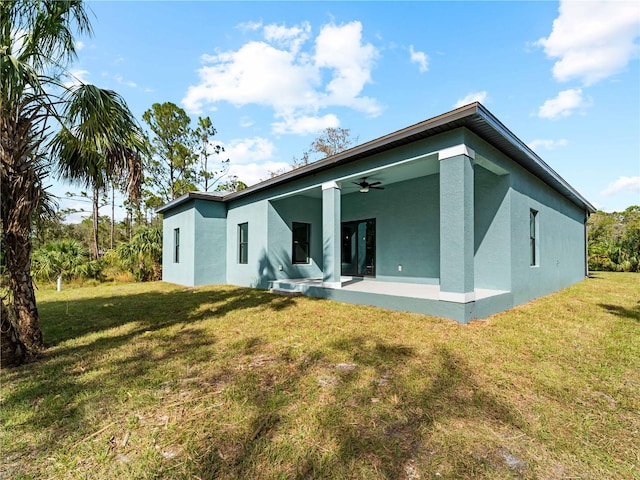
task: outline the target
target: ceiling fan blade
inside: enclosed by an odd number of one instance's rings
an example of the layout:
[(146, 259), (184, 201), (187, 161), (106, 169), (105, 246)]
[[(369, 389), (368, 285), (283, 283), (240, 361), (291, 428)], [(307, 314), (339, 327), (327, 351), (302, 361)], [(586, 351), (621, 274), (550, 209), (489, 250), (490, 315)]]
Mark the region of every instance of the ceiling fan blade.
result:
[(381, 181), (378, 181), (376, 182), (371, 183), (368, 185), (373, 186), (378, 185), (382, 183)]
[(382, 190), (386, 189), (383, 187), (375, 186), (371, 186), (370, 184), (369, 188)]

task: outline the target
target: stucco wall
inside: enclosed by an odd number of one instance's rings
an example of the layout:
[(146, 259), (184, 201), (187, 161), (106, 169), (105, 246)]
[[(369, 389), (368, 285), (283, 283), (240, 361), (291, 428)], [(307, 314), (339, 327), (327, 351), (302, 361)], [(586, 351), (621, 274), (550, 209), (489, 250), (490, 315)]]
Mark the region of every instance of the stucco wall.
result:
[[(165, 213), (163, 220), (163, 280), (168, 282), (191, 286), (226, 283), (226, 254), (225, 250), (226, 236), (226, 206), (222, 203), (195, 199), (187, 202)], [(174, 260), (174, 232), (175, 228), (180, 228), (180, 254), (178, 264)]]
[[(227, 282), (234, 285), (266, 288), (268, 279), (275, 279), (275, 269), (268, 256), (268, 246), (267, 241), (268, 230), (267, 226), (268, 218), (268, 200), (261, 200), (253, 203), (243, 202), (231, 203), (228, 208), (227, 215), (226, 250)], [(248, 223), (248, 263), (244, 264), (239, 263), (239, 235), (238, 224)]]
[[(510, 257), (509, 265), (514, 306), (566, 287), (583, 279), (585, 275), (585, 247), (584, 229), (585, 211), (547, 185), (535, 176), (469, 131), (465, 135), (465, 142), (476, 151), (476, 159), (487, 159), (499, 169), (507, 170), (508, 175), (500, 176), (492, 194), (489, 187), (485, 193), (490, 197), (508, 186), (508, 190), (498, 208), (501, 220), (508, 211), (510, 221), (508, 230), (503, 230), (499, 222), (494, 231), (494, 242), (487, 244), (495, 247), (501, 243), (500, 236), (509, 237), (509, 244), (504, 246), (504, 257)], [(539, 265), (531, 267), (530, 262), (529, 215), (531, 209), (538, 211)], [(505, 269), (497, 249), (487, 256), (480, 245), (478, 252), (482, 252), (482, 257), (476, 257), (476, 265), (483, 264), (483, 269)], [(476, 166), (479, 178), (475, 185), (484, 183), (482, 177), (488, 176)], [(482, 280), (481, 287), (491, 280), (491, 273)], [(504, 272), (494, 278), (508, 278)], [(478, 214), (479, 203), (474, 211)], [(476, 231), (476, 244), (479, 239)]]
[(219, 202), (213, 202), (197, 199), (194, 205), (195, 234), (194, 239), (194, 285), (222, 284), (226, 283), (226, 239), (227, 235), (226, 212), (226, 204)]
[[(194, 269), (194, 255), (195, 251), (194, 247), (195, 231), (195, 214), (194, 201), (189, 201), (165, 213), (163, 217), (163, 266), (162, 277), (163, 281), (189, 286), (195, 286)], [(178, 263), (174, 263), (174, 229), (180, 228), (180, 254)]]
[(511, 260), (510, 175), (497, 175), (476, 164), (474, 168), (474, 272), (475, 288), (481, 288), (511, 291)]
[[(385, 186), (385, 190), (371, 190), (367, 193), (354, 193), (342, 196), (342, 222), (376, 218), (376, 279), (380, 280), (437, 284), (439, 275), (439, 255), (440, 247), (439, 224), (439, 184), (438, 175), (430, 175)], [(402, 265), (402, 271), (398, 271), (398, 265)]]
[[(581, 280), (585, 275), (585, 250), (584, 227), (585, 212), (525, 171), (513, 175), (511, 200), (512, 222), (512, 270), (514, 303), (518, 304), (558, 290)], [(538, 229), (537, 234), (539, 245), (537, 266), (530, 266), (529, 221), (530, 208), (537, 211)]]
[[(275, 279), (312, 278), (322, 277), (323, 260), (322, 255), (322, 203), (320, 199), (299, 195), (275, 201), (269, 203), (268, 245), (269, 261), (275, 274)], [(310, 264), (292, 264), (292, 222), (310, 223)], [(282, 265), (282, 270), (278, 269)]]

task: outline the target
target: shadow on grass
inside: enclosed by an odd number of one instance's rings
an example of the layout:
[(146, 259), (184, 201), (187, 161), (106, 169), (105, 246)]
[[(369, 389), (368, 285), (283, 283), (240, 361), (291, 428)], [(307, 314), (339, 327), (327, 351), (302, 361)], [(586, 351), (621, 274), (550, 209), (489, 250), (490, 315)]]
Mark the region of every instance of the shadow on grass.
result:
[(631, 308), (626, 308), (618, 305), (604, 304), (598, 304), (598, 306), (609, 313), (620, 317), (632, 319), (640, 322), (640, 303), (636, 306)]
[[(173, 404), (182, 387), (183, 376), (203, 371), (197, 393), (200, 397), (224, 391), (223, 403), (242, 410), (243, 418), (229, 428), (230, 419), (214, 416), (183, 419), (195, 423), (183, 445), (188, 460), (165, 461), (156, 450), (144, 467), (145, 478), (349, 478), (357, 474), (395, 479), (407, 477), (406, 465), (423, 455), (425, 447), (437, 451), (440, 446), (430, 443), (439, 423), (452, 419), (481, 422), (491, 419), (500, 424), (521, 428), (523, 421), (515, 411), (475, 383), (474, 373), (464, 359), (442, 345), (423, 363), (414, 361), (417, 353), (410, 346), (389, 342), (370, 334), (348, 335), (313, 346), (302, 345), (303, 354), (291, 355), (252, 327), (251, 309), (256, 309), (256, 321), (264, 317), (260, 310), (279, 312), (295, 306), (296, 298), (275, 296), (258, 290), (222, 287), (204, 290), (183, 290), (97, 298), (68, 302), (50, 301), (41, 309), (45, 334), (55, 345), (40, 363), (12, 371), (10, 382), (17, 386), (4, 396), (1, 403), (14, 409), (12, 429), (23, 424), (25, 430), (39, 432), (27, 447), (33, 458), (52, 458), (69, 449), (74, 458), (83, 458), (83, 445), (113, 415), (119, 429), (133, 415), (149, 408), (172, 414), (164, 399)], [(238, 339), (222, 344), (214, 324), (227, 313), (244, 309), (249, 319)], [(460, 456), (450, 477), (467, 477), (487, 466), (481, 458)], [(301, 434), (294, 415), (308, 408), (313, 410), (313, 424)], [(371, 381), (362, 376), (365, 369), (374, 374)], [(334, 354), (347, 362), (333, 365)], [(136, 394), (134, 400), (127, 399), (128, 388)], [(490, 466), (506, 473), (507, 466)], [(207, 318), (215, 327), (198, 322)]]
[(220, 287), (215, 289), (199, 290), (189, 289), (110, 296), (67, 301), (46, 301), (46, 308), (41, 308), (41, 320), (44, 337), (49, 346), (92, 333), (110, 329), (135, 321), (139, 326), (138, 331), (155, 330), (182, 323), (187, 324), (210, 317), (221, 317), (234, 310), (262, 307), (267, 307), (275, 311), (280, 311), (296, 304), (294, 298), (276, 296), (265, 291), (247, 288), (231, 287)]
[[(290, 416), (291, 406), (300, 397), (307, 398), (312, 392), (304, 391), (304, 376), (317, 374), (316, 366), (326, 364), (326, 356), (314, 354), (314, 362), (298, 363), (294, 372), (281, 382), (269, 381), (272, 372), (246, 374), (245, 378), (236, 378), (237, 383), (254, 385), (237, 398), (253, 415), (250, 426), (244, 436), (233, 438), (211, 435), (206, 442), (210, 446), (203, 452), (193, 452), (192, 458), (199, 458), (188, 471), (195, 479), (276, 477), (301, 479), (336, 478), (352, 478), (355, 472), (360, 472), (358, 478), (370, 477), (395, 479), (408, 478), (407, 467), (428, 449), (437, 450), (438, 444), (429, 444), (438, 424), (453, 418), (479, 422), (489, 420), (520, 429), (525, 423), (518, 413), (490, 394), (482, 390), (473, 380), (473, 373), (467, 364), (444, 346), (434, 352), (424, 388), (414, 389), (403, 375), (416, 375), (407, 364), (415, 355), (410, 347), (385, 342), (373, 336), (363, 335), (342, 339), (328, 346), (349, 355), (354, 363), (345, 363), (347, 370), (335, 371), (340, 364), (329, 367), (336, 383), (330, 393), (331, 401), (314, 403), (315, 425), (308, 426), (314, 437), (307, 439), (309, 446), (300, 457), (283, 450), (282, 439), (295, 437)], [(491, 459), (488, 455), (482, 458), (470, 455), (461, 456), (448, 478), (467, 478), (475, 472), (485, 471), (501, 472), (508, 475), (515, 473), (503, 461)], [(272, 455), (274, 463), (289, 460), (288, 473), (259, 470), (268, 466)], [(359, 369), (365, 366), (374, 367), (377, 379), (372, 382), (360, 382)], [(327, 439), (334, 446), (329, 456), (321, 443)], [(431, 455), (451, 453), (431, 451)], [(389, 405), (388, 398), (397, 399)]]
[[(177, 359), (182, 362), (195, 364), (206, 361), (216, 342), (216, 337), (198, 324), (199, 320), (222, 317), (230, 312), (242, 309), (262, 309), (280, 311), (295, 305), (295, 299), (276, 296), (261, 290), (232, 287), (221, 287), (216, 289), (196, 290), (192, 289), (107, 296), (64, 301), (50, 300), (39, 303), (42, 330), (48, 347), (37, 362), (3, 372), (4, 379), (19, 385), (11, 392), (2, 396), (2, 404), (20, 411), (18, 424), (36, 431), (53, 431), (53, 435), (40, 435), (37, 443), (31, 446), (34, 452), (55, 452), (58, 445), (65, 445), (64, 437), (87, 427), (93, 420), (85, 418), (84, 405), (97, 403), (104, 397), (104, 404), (109, 405), (113, 394), (129, 384), (154, 379), (148, 389), (161, 388), (162, 374), (149, 373), (162, 371), (163, 362)], [(117, 349), (127, 344), (131, 345), (125, 355)], [(169, 333), (162, 330), (177, 325), (179, 330)], [(109, 331), (122, 328), (123, 333)]]

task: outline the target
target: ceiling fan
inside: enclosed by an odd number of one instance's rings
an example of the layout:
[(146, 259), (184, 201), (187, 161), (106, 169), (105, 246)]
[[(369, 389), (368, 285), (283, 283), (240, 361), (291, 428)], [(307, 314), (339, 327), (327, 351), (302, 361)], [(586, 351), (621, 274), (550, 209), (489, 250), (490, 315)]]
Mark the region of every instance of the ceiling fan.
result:
[(363, 177), (361, 181), (359, 182), (352, 182), (360, 187), (359, 191), (362, 193), (366, 193), (371, 189), (377, 189), (382, 190), (385, 188), (380, 186), (377, 186), (383, 183), (379, 181), (371, 183), (370, 183), (366, 181), (367, 177)]

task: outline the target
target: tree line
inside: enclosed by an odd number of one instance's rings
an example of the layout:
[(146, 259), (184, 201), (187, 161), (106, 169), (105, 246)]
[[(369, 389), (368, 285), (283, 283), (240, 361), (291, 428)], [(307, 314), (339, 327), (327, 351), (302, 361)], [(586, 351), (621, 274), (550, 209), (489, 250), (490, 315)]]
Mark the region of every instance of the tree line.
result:
[[(1, 359), (3, 365), (20, 364), (29, 353), (37, 354), (43, 347), (34, 287), (34, 274), (40, 280), (56, 277), (99, 277), (116, 263), (139, 279), (158, 278), (161, 253), (161, 229), (152, 211), (159, 206), (193, 190), (235, 191), (247, 187), (238, 177), (227, 177), (229, 160), (223, 158), (224, 148), (213, 140), (217, 132), (209, 117), (199, 117), (195, 128), (187, 114), (173, 103), (153, 104), (142, 117), (150, 132), (146, 133), (131, 112), (124, 99), (117, 92), (81, 82), (70, 86), (63, 79), (74, 77), (68, 68), (76, 58), (75, 34), (91, 35), (93, 30), (83, 0), (8, 0), (0, 2), (0, 109), (1, 245), (0, 255)], [(74, 227), (66, 226), (53, 198), (45, 186), (51, 172), (82, 187), (82, 198), (91, 203), (91, 220)], [(114, 218), (116, 192), (124, 193), (127, 218), (124, 226)], [(319, 143), (317, 148), (329, 151), (337, 140), (328, 139), (328, 143)], [(109, 249), (105, 248), (104, 225), (110, 229)], [(99, 212), (110, 200), (111, 218)], [(306, 152), (301, 161), (294, 160), (294, 167), (309, 162)], [(125, 228), (126, 236), (119, 234)]]
[(640, 272), (640, 206), (629, 207), (621, 212), (610, 212), (598, 211), (590, 216), (588, 224), (589, 269), (596, 271), (613, 271)]
[[(157, 276), (157, 272), (149, 274), (146, 265), (161, 249), (160, 227), (143, 220), (141, 212), (190, 190), (201, 181), (207, 190), (222, 176), (224, 168), (214, 172), (208, 168), (211, 157), (224, 151), (211, 141), (216, 132), (209, 118), (199, 118), (198, 127), (191, 129), (185, 116), (172, 104), (154, 105), (143, 117), (154, 134), (149, 139), (118, 92), (79, 82), (70, 86), (63, 81), (73, 76), (68, 68), (76, 58), (75, 34), (92, 35), (92, 30), (85, 4), (80, 0), (7, 0), (0, 3), (0, 201), (1, 218), (0, 283), (1, 359), (3, 365), (21, 363), (29, 352), (36, 354), (44, 347), (34, 289), (34, 272), (41, 277), (79, 275), (93, 275), (100, 271), (100, 233), (102, 200), (110, 190), (113, 203), (116, 191), (124, 193), (129, 211), (128, 239), (114, 245), (116, 221), (111, 217), (111, 247), (122, 266), (136, 272), (138, 277)], [(91, 241), (88, 245), (72, 235), (65, 237), (55, 199), (47, 190), (46, 180), (51, 172), (87, 189), (85, 197), (92, 204)], [(193, 167), (200, 161), (201, 169)]]

